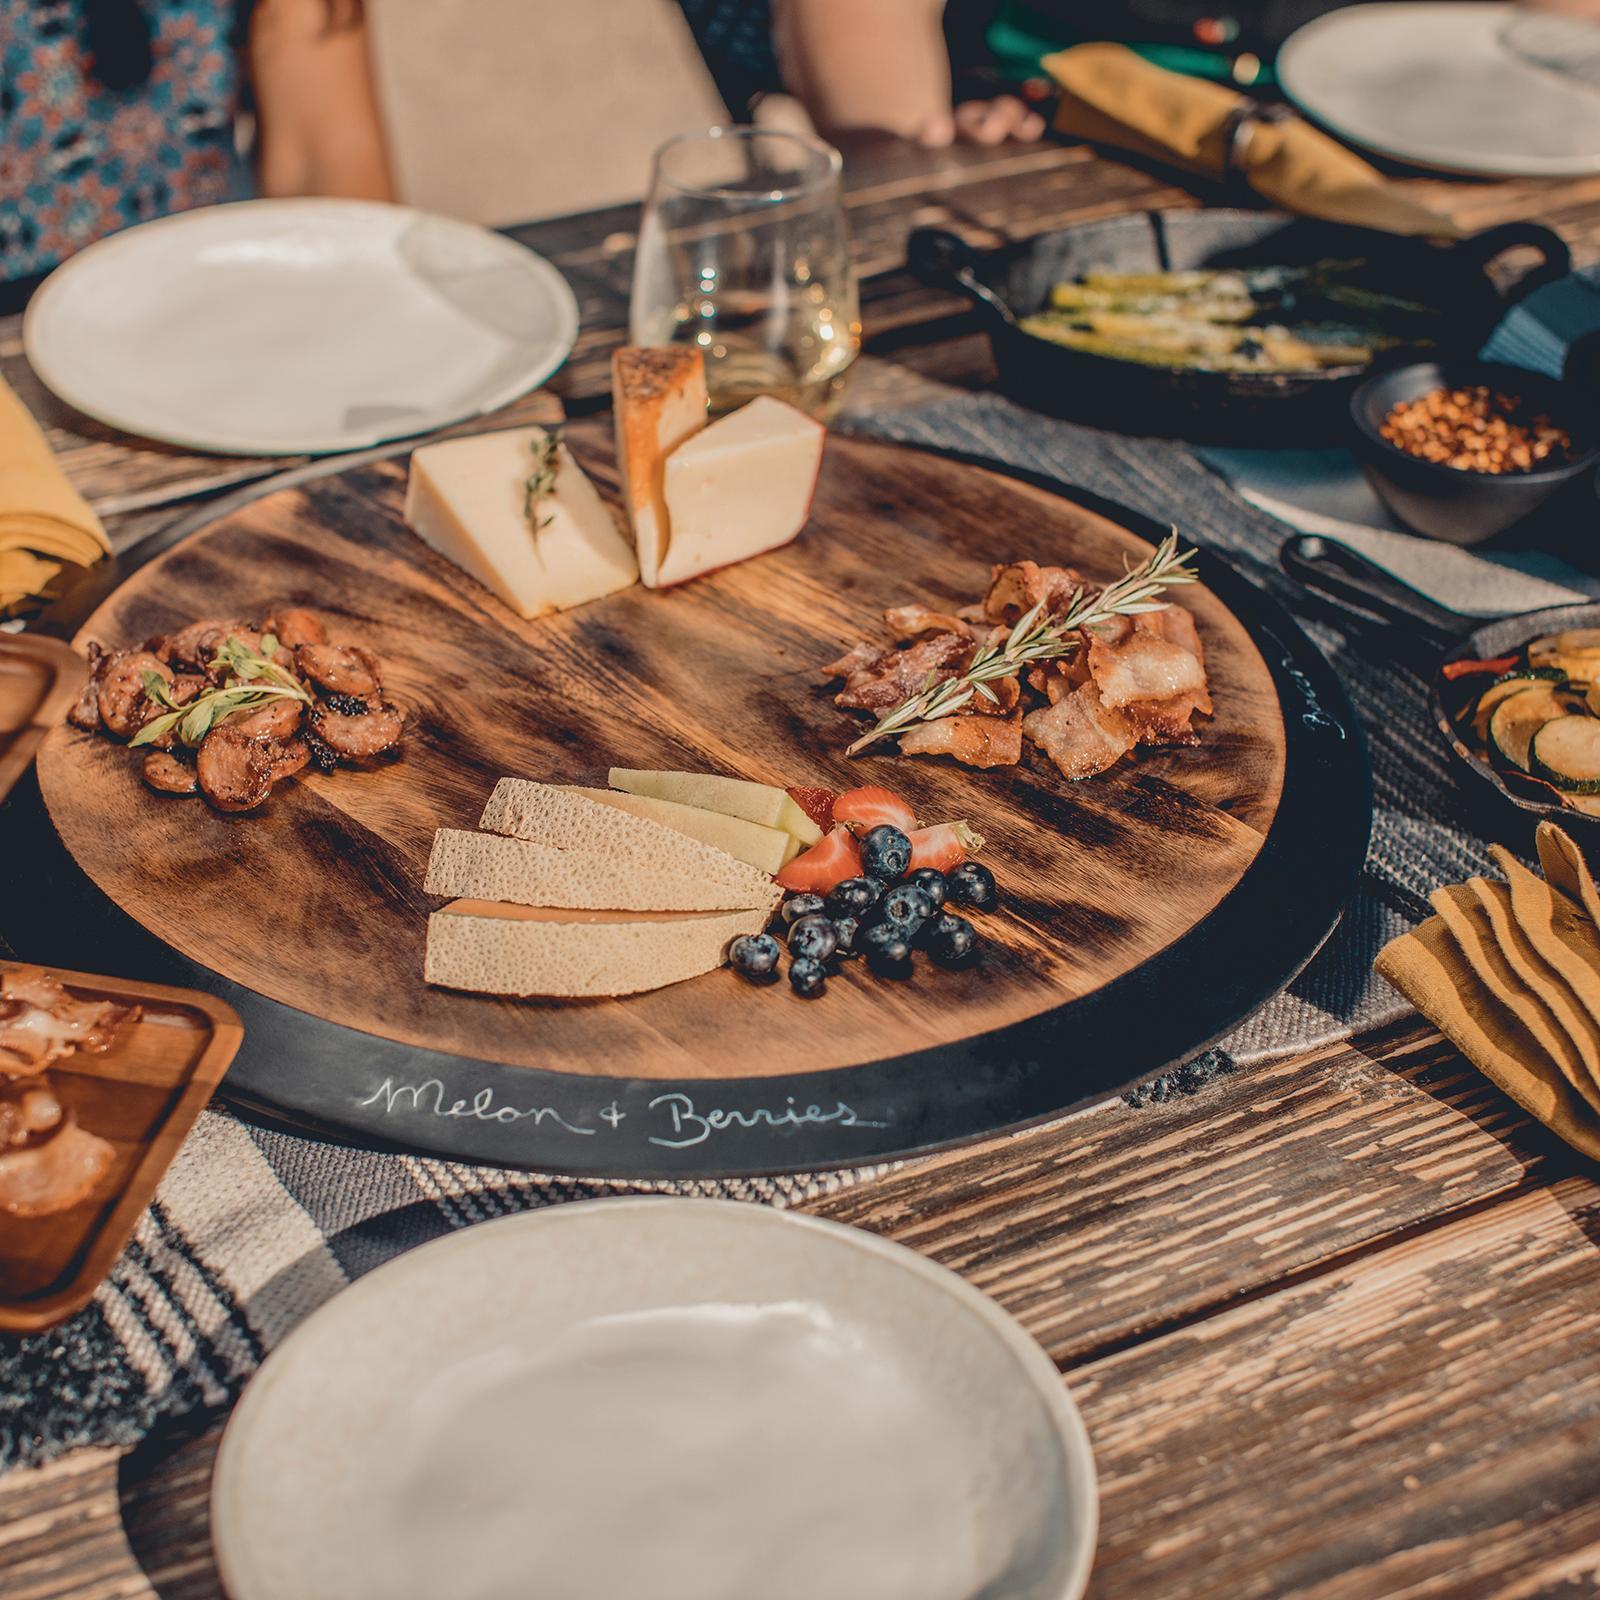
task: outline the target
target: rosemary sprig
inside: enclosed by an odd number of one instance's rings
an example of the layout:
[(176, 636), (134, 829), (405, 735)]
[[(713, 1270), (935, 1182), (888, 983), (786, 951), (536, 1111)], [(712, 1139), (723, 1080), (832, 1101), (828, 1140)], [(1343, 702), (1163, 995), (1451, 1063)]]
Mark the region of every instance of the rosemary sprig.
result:
[(181, 744), (196, 748), (217, 723), (236, 713), (257, 709), (275, 698), (292, 698), (310, 705), (312, 697), (291, 673), (272, 659), (280, 647), (274, 635), (264, 635), (258, 652), (232, 634), (225, 640), (214, 658), (228, 669), (224, 684), (184, 703), (173, 700), (168, 685), (154, 670), (142, 673), (142, 684), (147, 697), (167, 710), (143, 725), (129, 742), (131, 747), (152, 743), (174, 728)]
[(1179, 550), (1175, 528), (1146, 561), (1097, 592), (1078, 587), (1064, 611), (1046, 616), (1042, 601), (1021, 617), (1004, 640), (980, 647), (963, 673), (935, 683), (932, 673), (921, 691), (884, 714), (871, 730), (846, 749), (851, 756), (884, 738), (957, 713), (980, 694), (997, 704), (998, 698), (988, 683), (1015, 675), (1031, 663), (1068, 657), (1080, 646), (1079, 631), (1121, 616), (1131, 616), (1160, 609), (1166, 602), (1159, 597), (1166, 589), (1197, 582), (1197, 574), (1188, 564), (1197, 552)]

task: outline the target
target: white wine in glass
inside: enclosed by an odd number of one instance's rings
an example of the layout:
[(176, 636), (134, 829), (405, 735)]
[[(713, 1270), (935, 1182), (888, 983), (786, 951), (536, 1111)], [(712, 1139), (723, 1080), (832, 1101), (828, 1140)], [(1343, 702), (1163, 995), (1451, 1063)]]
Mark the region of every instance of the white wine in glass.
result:
[(641, 225), (631, 298), (630, 337), (635, 344), (696, 343), (704, 352), (713, 411), (725, 412), (759, 395), (774, 395), (826, 421), (837, 407), (860, 341), (858, 294), (850, 261), (840, 193), (840, 156), (833, 148), (811, 137), (749, 128), (722, 128), (672, 139), (658, 151)]

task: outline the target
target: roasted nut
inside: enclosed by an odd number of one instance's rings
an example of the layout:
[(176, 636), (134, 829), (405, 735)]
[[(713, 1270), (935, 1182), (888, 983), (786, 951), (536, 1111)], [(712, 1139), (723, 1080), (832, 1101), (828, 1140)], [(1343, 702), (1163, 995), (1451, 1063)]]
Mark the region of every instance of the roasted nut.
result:
[(1482, 385), (1467, 389), (1436, 389), (1391, 408), (1380, 427), (1380, 435), (1393, 446), (1422, 460), (1442, 464), (1459, 471), (1473, 471), (1495, 475), (1530, 471), (1563, 461), (1572, 451), (1571, 437), (1543, 414), (1523, 417), (1518, 399)]

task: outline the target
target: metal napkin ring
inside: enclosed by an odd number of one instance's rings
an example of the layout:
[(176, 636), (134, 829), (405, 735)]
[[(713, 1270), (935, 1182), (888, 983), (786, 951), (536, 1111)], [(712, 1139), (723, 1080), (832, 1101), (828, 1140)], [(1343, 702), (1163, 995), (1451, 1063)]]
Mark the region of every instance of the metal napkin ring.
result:
[(1257, 124), (1275, 124), (1292, 120), (1295, 114), (1290, 107), (1282, 104), (1270, 104), (1245, 97), (1228, 116), (1223, 125), (1223, 165), (1220, 177), (1225, 185), (1245, 186), (1242, 158)]

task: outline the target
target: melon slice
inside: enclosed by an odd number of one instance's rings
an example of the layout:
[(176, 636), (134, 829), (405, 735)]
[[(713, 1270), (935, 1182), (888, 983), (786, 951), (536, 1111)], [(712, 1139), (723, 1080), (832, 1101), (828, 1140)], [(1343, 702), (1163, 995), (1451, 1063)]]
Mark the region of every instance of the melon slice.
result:
[(773, 892), (771, 874), (720, 847), (668, 827), (656, 819), (638, 816), (587, 797), (580, 790), (507, 777), (497, 784), (480, 819), (481, 829), (563, 851), (607, 858), (607, 871), (625, 870), (644, 880), (665, 872), (681, 882), (700, 883), (703, 892), (715, 891), (717, 899), (662, 903), (662, 908), (685, 910), (755, 906), (767, 903)]
[(783, 829), (806, 847), (821, 841), (821, 831), (783, 788), (712, 774), (614, 768), (609, 771), (608, 785), (615, 790), (720, 813), (763, 826)]
[(426, 982), (444, 987), (499, 995), (586, 998), (633, 994), (677, 983), (717, 968), (731, 939), (760, 932), (768, 919), (766, 910), (692, 914), (533, 908), (463, 898), (430, 915), (425, 964)]
[(578, 788), (573, 791), (593, 801), (657, 823), (726, 852), (770, 875), (779, 872), (800, 850), (800, 842), (790, 832), (673, 801), (602, 789)]
[(624, 855), (561, 849), (553, 845), (493, 834), (441, 829), (436, 833), (424, 887), (428, 894), (507, 902), (531, 907), (633, 911), (701, 911), (757, 909), (768, 916), (781, 898), (781, 889), (741, 863), (731, 863), (760, 881), (754, 886), (728, 886), (689, 867), (662, 862), (644, 863)]

